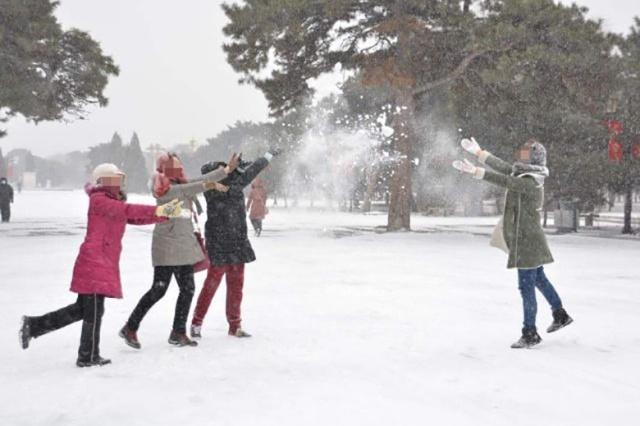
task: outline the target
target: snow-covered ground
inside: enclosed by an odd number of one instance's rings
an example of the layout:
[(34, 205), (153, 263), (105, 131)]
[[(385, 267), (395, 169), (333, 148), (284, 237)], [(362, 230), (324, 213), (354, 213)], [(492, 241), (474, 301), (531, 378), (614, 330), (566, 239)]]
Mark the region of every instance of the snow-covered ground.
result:
[[(80, 329), (78, 323), (34, 341), (26, 352), (19, 348), (16, 335), (21, 314), (41, 314), (72, 302), (75, 296), (67, 291), (76, 253), (84, 235), (86, 196), (81, 192), (24, 192), (16, 197), (12, 223), (0, 225), (0, 337), (4, 343), (0, 356), (0, 425), (420, 425), (638, 425), (640, 407), (640, 241), (589, 237), (582, 235), (548, 236), (557, 262), (546, 269), (576, 323), (554, 335), (543, 334), (543, 343), (535, 349), (515, 351), (508, 347), (519, 335), (521, 315), (515, 272), (506, 270), (504, 254), (487, 246), (493, 218), (413, 218), (416, 232), (387, 234), (371, 232), (386, 221), (384, 216), (271, 209), (262, 238), (252, 240), (259, 260), (248, 266), (243, 316), (245, 328), (255, 336), (243, 341), (226, 336), (223, 286), (215, 299), (203, 329), (204, 338), (197, 348), (174, 348), (167, 343), (177, 291), (175, 284), (144, 321), (139, 333), (143, 349), (138, 352), (124, 345), (116, 333), (151, 282), (151, 227), (130, 227), (125, 236), (121, 266), (125, 299), (107, 301), (102, 334), (102, 354), (113, 359), (113, 365), (82, 370), (74, 366)], [(545, 329), (551, 318), (547, 307), (539, 295), (539, 328)], [(197, 274), (198, 289), (205, 276)]]

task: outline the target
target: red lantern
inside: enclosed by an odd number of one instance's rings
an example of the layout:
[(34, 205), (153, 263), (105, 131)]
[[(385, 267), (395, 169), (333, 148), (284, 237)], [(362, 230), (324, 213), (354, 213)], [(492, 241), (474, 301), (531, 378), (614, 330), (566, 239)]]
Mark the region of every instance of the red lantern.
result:
[(606, 123), (609, 133), (611, 133), (615, 135), (620, 135), (623, 131), (623, 125), (620, 121), (614, 120), (607, 120)]
[(622, 162), (623, 158), (623, 149), (622, 144), (615, 139), (615, 137), (612, 137), (609, 142), (609, 157), (610, 161), (615, 162)]
[(639, 159), (640, 157), (640, 140), (636, 140), (636, 141), (632, 146), (632, 158), (635, 159)]

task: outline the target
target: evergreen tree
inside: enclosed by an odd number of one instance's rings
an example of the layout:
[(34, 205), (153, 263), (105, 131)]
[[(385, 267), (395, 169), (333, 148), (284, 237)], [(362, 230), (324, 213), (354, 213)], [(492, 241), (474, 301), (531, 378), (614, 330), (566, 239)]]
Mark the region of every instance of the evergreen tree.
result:
[(622, 161), (609, 162), (607, 168), (609, 180), (609, 187), (616, 193), (624, 195), (624, 223), (622, 233), (629, 234), (634, 232), (632, 225), (633, 191), (640, 183), (640, 75), (638, 71), (640, 67), (640, 18), (635, 18), (630, 34), (624, 39), (618, 40), (621, 54), (614, 57), (618, 66), (618, 72), (616, 76), (616, 89), (609, 105), (609, 115), (608, 119), (620, 121), (623, 127), (623, 132), (615, 138), (622, 144), (623, 154)]
[(551, 0), (514, 0), (510, 1), (490, 1), (485, 3), (488, 19), (480, 34), (487, 43), (501, 44), (510, 43), (510, 49), (501, 54), (483, 58), (470, 66), (468, 74), (453, 86), (453, 100), (459, 125), (467, 135), (475, 135), (485, 148), (508, 160), (513, 160), (516, 150), (530, 138), (537, 138), (547, 147), (551, 174), (545, 185), (549, 206), (561, 199), (577, 200), (583, 208), (590, 210), (603, 203), (608, 177), (606, 155), (606, 128), (602, 125), (606, 112), (606, 105), (617, 73), (616, 64), (611, 55), (615, 40), (603, 31), (599, 22), (587, 20), (585, 7), (559, 5)]
[[(388, 221), (388, 230), (410, 229), (411, 167), (415, 154), (416, 135), (414, 126), (417, 104), (421, 97), (449, 84), (460, 76), (473, 61), (489, 52), (473, 39), (475, 21), (469, 10), (469, 2), (402, 0), (377, 0), (364, 2), (353, 0), (335, 0), (323, 2), (304, 0), (293, 2), (285, 0), (259, 1), (248, 0), (241, 2), (222, 6), (231, 22), (223, 29), (232, 41), (224, 46), (229, 62), (235, 70), (243, 74), (242, 82), (254, 84), (264, 92), (273, 114), (277, 116), (296, 108), (312, 93), (309, 81), (340, 66), (344, 69), (361, 71), (363, 83), (373, 87), (387, 87), (394, 107), (390, 119), (395, 132), (391, 138), (396, 160), (391, 186), (391, 200)], [(265, 78), (264, 69), (274, 70)]]
[(119, 134), (115, 132), (110, 141), (106, 143), (100, 144), (89, 148), (88, 159), (89, 157), (89, 171), (91, 170), (100, 164), (105, 163), (112, 163), (122, 169), (123, 167), (123, 162), (126, 154), (124, 151), (122, 140)]
[[(98, 43), (85, 32), (75, 29), (64, 31), (54, 15), (58, 2), (50, 0), (0, 0), (0, 123), (18, 114), (24, 116), (26, 120), (36, 122), (62, 119), (66, 114), (78, 117), (83, 117), (87, 105), (97, 104), (104, 107), (108, 100), (103, 93), (109, 77), (118, 74), (118, 69), (110, 57), (104, 55)], [(0, 128), (0, 137), (6, 134)]]
[(140, 142), (137, 133), (134, 132), (129, 145), (124, 149), (125, 153), (123, 161), (123, 170), (127, 176), (127, 189), (129, 192), (142, 193), (148, 192), (149, 176), (146, 167), (145, 159), (141, 149)]

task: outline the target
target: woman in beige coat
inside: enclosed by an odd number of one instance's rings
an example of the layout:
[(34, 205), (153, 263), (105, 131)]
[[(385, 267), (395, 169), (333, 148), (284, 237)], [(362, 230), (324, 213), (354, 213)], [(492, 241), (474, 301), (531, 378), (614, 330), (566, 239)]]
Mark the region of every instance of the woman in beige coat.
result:
[(153, 233), (152, 248), (152, 261), (154, 268), (154, 277), (152, 287), (144, 294), (131, 314), (126, 324), (120, 331), (120, 335), (129, 346), (138, 349), (142, 348), (136, 334), (143, 318), (153, 305), (165, 295), (172, 276), (176, 278), (180, 291), (176, 305), (173, 326), (168, 343), (179, 346), (197, 346), (196, 342), (186, 336), (186, 322), (195, 290), (193, 265), (205, 259), (205, 255), (194, 234), (192, 219), (195, 210), (198, 215), (202, 210), (196, 195), (212, 188), (225, 192), (225, 187), (216, 182), (223, 179), (237, 167), (239, 156), (234, 154), (226, 167), (220, 167), (198, 178), (189, 180), (185, 177), (183, 167), (177, 155), (171, 153), (160, 156), (157, 161), (157, 172), (154, 177), (153, 194), (159, 204), (163, 204), (167, 200), (177, 199), (184, 202), (183, 210), (186, 214), (181, 217), (156, 225)]

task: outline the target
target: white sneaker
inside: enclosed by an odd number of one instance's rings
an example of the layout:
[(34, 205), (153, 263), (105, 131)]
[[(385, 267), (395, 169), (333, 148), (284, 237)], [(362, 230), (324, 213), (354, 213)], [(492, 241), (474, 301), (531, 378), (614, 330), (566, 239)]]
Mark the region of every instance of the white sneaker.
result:
[(201, 326), (195, 325), (191, 325), (190, 332), (192, 340), (193, 339), (201, 339)]
[(251, 334), (248, 333), (243, 330), (244, 329), (239, 328), (234, 332), (236, 333), (230, 332), (229, 331), (229, 335), (240, 338), (246, 338), (251, 337)]

